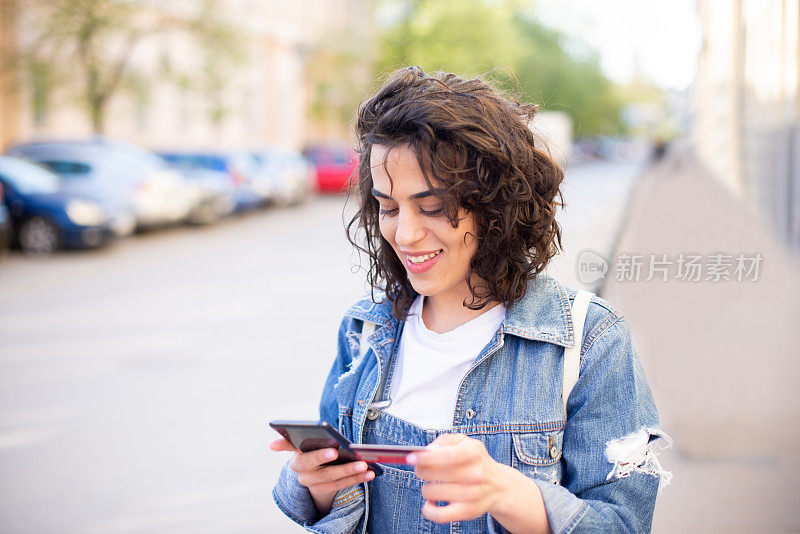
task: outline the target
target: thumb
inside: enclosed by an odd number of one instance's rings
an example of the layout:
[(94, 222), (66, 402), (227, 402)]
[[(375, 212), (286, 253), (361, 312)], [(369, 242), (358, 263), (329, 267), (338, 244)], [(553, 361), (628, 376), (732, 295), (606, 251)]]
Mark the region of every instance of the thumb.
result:
[(469, 439), (465, 435), (456, 433), (449, 433), (441, 435), (428, 446), (430, 448), (436, 448), (442, 446), (450, 446), (458, 444), (462, 442), (466, 439)]

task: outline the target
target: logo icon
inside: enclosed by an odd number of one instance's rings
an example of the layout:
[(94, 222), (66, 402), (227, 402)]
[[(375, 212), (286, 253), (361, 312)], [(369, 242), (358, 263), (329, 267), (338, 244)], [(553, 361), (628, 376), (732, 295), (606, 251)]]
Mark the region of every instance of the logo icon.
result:
[(580, 252), (578, 256), (577, 267), (577, 272), (579, 280), (584, 284), (592, 284), (604, 278), (608, 271), (609, 267), (608, 263), (602, 256), (595, 252), (587, 249)]

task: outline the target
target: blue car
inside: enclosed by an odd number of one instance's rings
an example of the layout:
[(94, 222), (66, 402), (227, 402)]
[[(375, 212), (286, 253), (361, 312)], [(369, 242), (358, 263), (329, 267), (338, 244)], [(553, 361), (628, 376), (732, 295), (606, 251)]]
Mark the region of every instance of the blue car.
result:
[(62, 190), (59, 176), (36, 164), (15, 157), (0, 156), (0, 180), (4, 193), (3, 201), (10, 214), (13, 225), (13, 239), (25, 252), (34, 255), (47, 255), (59, 248), (85, 248), (102, 246), (112, 241), (117, 235), (125, 232), (129, 221), (122, 221), (110, 214), (97, 201), (68, 194)]
[(212, 171), (226, 175), (234, 189), (233, 194), (234, 210), (238, 212), (253, 209), (264, 206), (269, 199), (272, 192), (272, 184), (268, 177), (257, 173), (257, 162), (251, 155), (239, 152), (169, 151), (157, 152), (171, 167), (185, 173), (204, 171)]
[(13, 228), (9, 212), (7, 206), (3, 203), (4, 193), (2, 184), (0, 184), (0, 257), (2, 257), (7, 251), (10, 245), (12, 236)]

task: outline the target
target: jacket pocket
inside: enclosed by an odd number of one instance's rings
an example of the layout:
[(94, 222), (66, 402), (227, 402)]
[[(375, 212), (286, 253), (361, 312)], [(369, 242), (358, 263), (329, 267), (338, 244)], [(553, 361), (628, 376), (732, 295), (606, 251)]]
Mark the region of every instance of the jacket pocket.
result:
[(559, 484), (562, 476), (562, 463), (563, 429), (555, 431), (531, 432), (519, 432), (512, 435), (513, 448), (512, 461), (512, 466), (530, 478), (541, 479), (552, 483)]

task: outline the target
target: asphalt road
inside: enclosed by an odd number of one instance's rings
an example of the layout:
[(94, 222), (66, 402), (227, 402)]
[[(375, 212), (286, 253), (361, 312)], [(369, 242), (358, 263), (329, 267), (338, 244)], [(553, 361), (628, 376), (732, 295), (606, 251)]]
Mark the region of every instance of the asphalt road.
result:
[[(270, 491), (285, 456), (266, 450), (273, 433), (265, 423), (272, 418), (315, 418), (319, 393), (336, 347), (336, 334), (343, 311), (364, 291), (364, 276), (342, 230), (343, 197), (319, 197), (297, 208), (273, 209), (234, 218), (209, 228), (180, 228), (136, 236), (99, 251), (61, 253), (47, 259), (32, 259), (15, 252), (0, 260), (0, 533), (274, 533), (299, 531), (273, 504)], [(568, 207), (561, 217), (567, 250), (548, 272), (569, 282), (575, 279), (573, 257), (583, 247), (609, 253), (638, 165), (610, 163), (571, 170), (565, 190)]]

